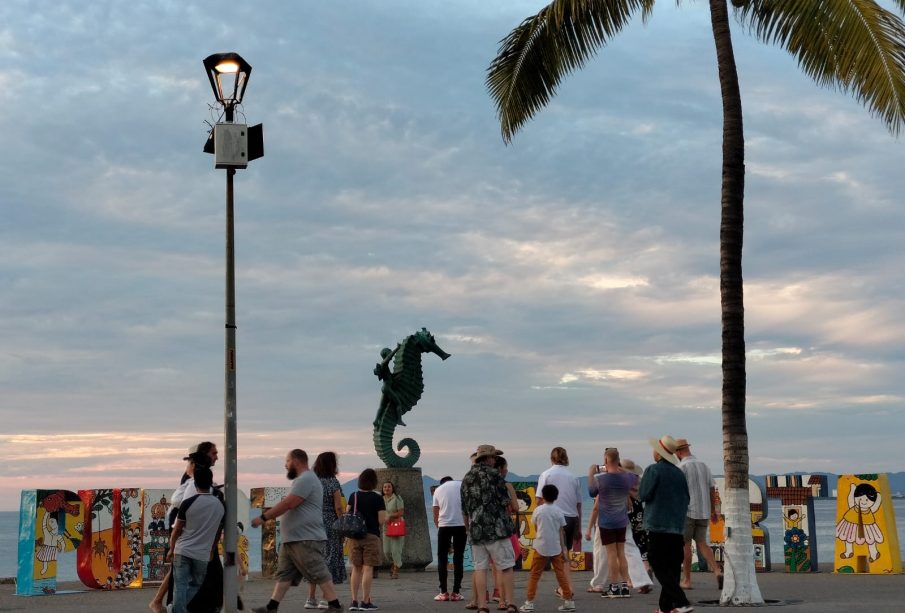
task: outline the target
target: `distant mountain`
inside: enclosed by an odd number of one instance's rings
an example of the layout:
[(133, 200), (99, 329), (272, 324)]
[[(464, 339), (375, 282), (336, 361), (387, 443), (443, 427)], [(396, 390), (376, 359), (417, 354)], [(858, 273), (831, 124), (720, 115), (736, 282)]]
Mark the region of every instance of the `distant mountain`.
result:
[[(890, 490), (893, 495), (905, 495), (905, 472), (887, 473)], [(423, 476), (423, 489), (426, 505), (430, 505), (431, 496), (430, 487), (439, 484), (439, 480), (429, 476)], [(821, 472), (805, 472), (799, 471), (785, 474), (811, 474), (826, 475), (829, 483), (830, 495), (836, 488), (838, 474)], [(506, 479), (511, 482), (537, 482), (539, 475), (534, 474), (526, 476), (509, 473)], [(342, 485), (342, 491), (346, 497), (356, 490), (356, 480), (350, 480)], [(764, 488), (766, 475), (751, 475), (752, 480)], [(581, 492), (587, 492), (587, 476), (583, 475), (579, 477)]]

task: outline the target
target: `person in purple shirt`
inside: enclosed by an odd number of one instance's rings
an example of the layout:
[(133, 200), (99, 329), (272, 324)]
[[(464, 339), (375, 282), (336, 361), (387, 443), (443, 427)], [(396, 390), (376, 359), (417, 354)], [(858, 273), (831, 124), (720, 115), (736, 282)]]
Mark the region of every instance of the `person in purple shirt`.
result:
[(624, 550), (626, 530), (628, 525), (629, 493), (636, 486), (638, 479), (636, 475), (621, 468), (619, 453), (616, 448), (606, 448), (604, 456), (605, 466), (593, 465), (589, 468), (588, 481), (589, 496), (598, 498), (598, 532), (601, 543), (606, 548), (609, 580), (609, 588), (601, 595), (608, 598), (629, 598), (631, 593), (628, 587), (628, 565)]

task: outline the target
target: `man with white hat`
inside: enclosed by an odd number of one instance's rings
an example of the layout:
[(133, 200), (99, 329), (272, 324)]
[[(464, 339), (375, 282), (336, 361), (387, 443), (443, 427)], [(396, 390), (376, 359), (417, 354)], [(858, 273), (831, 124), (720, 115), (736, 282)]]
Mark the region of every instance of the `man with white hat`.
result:
[(685, 476), (677, 465), (676, 442), (669, 434), (657, 439), (649, 439), (653, 452), (654, 463), (645, 470), (639, 488), (639, 498), (644, 504), (644, 526), (648, 531), (648, 560), (661, 586), (659, 612), (687, 613), (693, 609), (680, 585), (681, 568), (684, 552), (684, 538), (685, 520), (689, 502), (689, 493)]
[(717, 519), (718, 492), (709, 467), (690, 452), (690, 444), (686, 438), (677, 439), (676, 455), (680, 460), (679, 467), (685, 475), (689, 490), (690, 502), (686, 519), (684, 556), (681, 585), (684, 589), (691, 589), (692, 540), (694, 540), (700, 554), (714, 574), (717, 580), (718, 587), (722, 589), (723, 580), (722, 571), (716, 561), (708, 540), (709, 532), (709, 521)]

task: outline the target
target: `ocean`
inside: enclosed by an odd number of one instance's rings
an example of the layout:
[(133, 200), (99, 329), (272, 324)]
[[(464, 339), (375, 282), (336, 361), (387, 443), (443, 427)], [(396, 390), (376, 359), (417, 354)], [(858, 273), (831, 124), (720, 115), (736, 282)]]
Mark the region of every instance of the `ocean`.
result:
[[(830, 562), (834, 554), (834, 539), (836, 504), (836, 499), (815, 499), (816, 536), (818, 545), (818, 559), (821, 563)], [(15, 577), (18, 541), (18, 512), (0, 512), (0, 578)], [(769, 532), (771, 560), (775, 568), (782, 568), (783, 556), (783, 534), (779, 500), (770, 499), (767, 518), (761, 524)], [(76, 564), (76, 554), (72, 552), (58, 556), (58, 581), (77, 581)], [(905, 499), (894, 499), (894, 505), (900, 549), (905, 560)], [(246, 533), (250, 542), (250, 566), (253, 571), (260, 571), (260, 531), (255, 529), (247, 529)], [(584, 523), (587, 524), (587, 514), (594, 503), (587, 498), (584, 502)], [(436, 552), (436, 532), (430, 520), (432, 551)], [(430, 509), (430, 500), (426, 500), (426, 507)], [(590, 550), (590, 544), (586, 542), (584, 547)]]

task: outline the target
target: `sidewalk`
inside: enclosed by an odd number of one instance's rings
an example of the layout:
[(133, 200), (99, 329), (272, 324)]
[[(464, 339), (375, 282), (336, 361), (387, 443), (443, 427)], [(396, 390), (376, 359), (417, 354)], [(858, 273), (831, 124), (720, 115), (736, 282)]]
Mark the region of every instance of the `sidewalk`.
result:
[[(782, 607), (792, 613), (858, 612), (867, 613), (902, 611), (905, 594), (905, 576), (837, 575), (830, 572), (790, 575), (780, 572), (758, 574), (758, 583), (765, 599), (788, 602)], [(16, 597), (13, 585), (0, 585), (0, 611), (48, 611), (74, 613), (145, 613), (154, 592), (151, 588), (110, 592), (95, 591), (34, 597)], [(402, 572), (400, 580), (391, 580), (385, 572), (376, 580), (372, 591), (373, 601), (383, 611), (423, 611), (433, 613), (465, 613), (464, 603), (434, 602), (433, 597), (438, 592), (436, 572), (429, 570), (424, 572)], [(577, 612), (620, 613), (652, 613), (657, 607), (658, 584), (651, 594), (611, 600), (584, 592), (591, 573), (573, 573)], [(686, 593), (698, 610), (716, 610), (703, 602), (720, 598), (711, 574), (695, 573), (693, 577), (694, 589)], [(273, 582), (254, 575), (245, 588), (246, 609), (264, 604), (268, 601)], [(555, 581), (551, 571), (542, 579), (536, 602), (537, 613), (555, 613), (560, 602), (553, 593)], [(280, 608), (280, 613), (301, 613), (307, 593), (306, 589), (292, 588)], [(517, 605), (524, 601), (528, 573), (517, 571), (515, 579)], [(339, 596), (345, 607), (349, 605), (349, 585), (338, 586)], [(60, 584), (59, 589), (82, 589), (79, 583)], [(466, 573), (465, 584), (470, 586), (470, 573)], [(472, 597), (467, 587), (463, 592), (467, 599)]]

